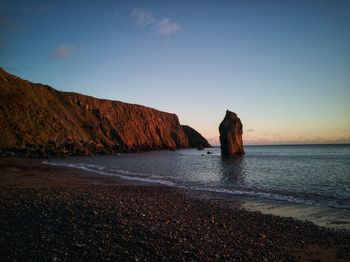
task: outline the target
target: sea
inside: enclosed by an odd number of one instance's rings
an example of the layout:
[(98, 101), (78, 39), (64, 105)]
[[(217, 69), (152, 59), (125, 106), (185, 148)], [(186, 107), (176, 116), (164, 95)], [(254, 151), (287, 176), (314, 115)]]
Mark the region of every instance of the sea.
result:
[(336, 229), (350, 230), (350, 145), (265, 145), (263, 146), (245, 146), (245, 155), (236, 157), (225, 157), (221, 156), (219, 147), (209, 148), (204, 150), (190, 149), (185, 149), (173, 151), (156, 151), (103, 156), (83, 157), (71, 157), (63, 159), (54, 159), (46, 160), (42, 163), (81, 169), (101, 175), (114, 176), (132, 181), (187, 189), (204, 197), (210, 196), (227, 200), (238, 201), (242, 208), (253, 211), (311, 221), (319, 225)]

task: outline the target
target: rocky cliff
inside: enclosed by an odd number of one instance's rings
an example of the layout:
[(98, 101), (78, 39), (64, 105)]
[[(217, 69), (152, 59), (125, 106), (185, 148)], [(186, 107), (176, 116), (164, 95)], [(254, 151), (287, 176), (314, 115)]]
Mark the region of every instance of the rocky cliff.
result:
[(184, 130), (187, 137), (189, 141), (190, 147), (195, 148), (210, 148), (211, 146), (207, 140), (198, 132), (194, 129), (187, 125), (182, 125), (183, 130)]
[(111, 154), (118, 152), (128, 152), (148, 150), (186, 148), (190, 145), (187, 137), (176, 115), (139, 105), (125, 103), (117, 101), (103, 100), (75, 93), (60, 92), (46, 85), (32, 83), (9, 74), (0, 68), (0, 155), (11, 155), (36, 157), (76, 155)]
[(243, 126), (240, 120), (236, 114), (228, 110), (227, 110), (224, 118), (219, 127), (220, 136), (221, 152), (222, 155), (229, 155), (231, 156), (236, 155), (240, 155), (244, 154), (243, 142), (242, 138), (243, 130)]

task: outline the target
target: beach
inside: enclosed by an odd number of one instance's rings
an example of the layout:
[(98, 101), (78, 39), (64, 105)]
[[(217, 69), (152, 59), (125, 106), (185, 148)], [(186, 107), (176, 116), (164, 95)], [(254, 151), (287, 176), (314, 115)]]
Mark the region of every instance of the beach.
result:
[(215, 261), (219, 260), (242, 261), (350, 261), (350, 233), (346, 231), (338, 231), (320, 227), (308, 222), (253, 212), (240, 208), (239, 202), (196, 197), (189, 190), (125, 180), (110, 176), (103, 176), (75, 169), (45, 165), (39, 160), (8, 158), (2, 158), (0, 162), (0, 252), (2, 259), (7, 261), (46, 260), (60, 261), (93, 260), (136, 261)]

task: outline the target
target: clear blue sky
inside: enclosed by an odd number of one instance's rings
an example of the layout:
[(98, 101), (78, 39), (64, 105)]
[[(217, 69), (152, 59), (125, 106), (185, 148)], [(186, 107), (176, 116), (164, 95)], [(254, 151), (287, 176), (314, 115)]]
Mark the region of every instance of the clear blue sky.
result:
[(97, 97), (141, 104), (177, 114), (182, 123), (191, 125), (216, 144), (218, 134), (218, 126), (224, 115), (226, 108), (236, 112), (244, 124), (244, 142), (249, 143), (307, 143), (350, 142), (350, 1), (297, 1), (102, 1), (32, 1), (0, 0), (0, 65), (10, 72), (28, 80), (48, 84), (60, 90), (79, 92)]

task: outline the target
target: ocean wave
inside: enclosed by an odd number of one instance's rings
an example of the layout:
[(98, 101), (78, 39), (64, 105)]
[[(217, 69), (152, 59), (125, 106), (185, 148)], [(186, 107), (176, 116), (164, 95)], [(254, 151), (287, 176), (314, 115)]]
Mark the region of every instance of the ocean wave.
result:
[(328, 200), (323, 201), (307, 199), (290, 195), (274, 193), (254, 191), (238, 190), (234, 190), (219, 188), (197, 187), (181, 187), (187, 189), (212, 193), (225, 194), (243, 197), (249, 197), (262, 199), (269, 200), (285, 202), (297, 204), (316, 206), (323, 207), (342, 209), (346, 209), (350, 210), (350, 205), (345, 204), (341, 204), (337, 202), (333, 201), (326, 201)]
[[(88, 171), (102, 175), (110, 176), (114, 176), (127, 180), (156, 184), (160, 184), (168, 186), (172, 186), (176, 185), (172, 182), (167, 180), (156, 178), (156, 176), (145, 177), (148, 175), (146, 174), (136, 173), (128, 171), (123, 170), (113, 169), (108, 170), (108, 169), (104, 167), (91, 164), (81, 164), (61, 163), (63, 162), (57, 163), (43, 161), (42, 163), (44, 164), (56, 166), (66, 167), (80, 169), (86, 171)], [(142, 177), (138, 176), (140, 175), (144, 176)]]
[(183, 181), (178, 181), (174, 179), (171, 181), (161, 176), (147, 174), (112, 168), (108, 168), (92, 164), (76, 164), (60, 162), (52, 162), (42, 161), (43, 164), (73, 168), (75, 168), (108, 176), (115, 176), (122, 179), (147, 183), (154, 184), (158, 184), (190, 190), (230, 195), (263, 199), (268, 200), (279, 201), (297, 204), (344, 209), (350, 209), (350, 205), (339, 203), (333, 200), (307, 199), (307, 197), (299, 197), (288, 194), (273, 192), (262, 192), (254, 190), (243, 190), (245, 189), (237, 190), (238, 189), (233, 190), (224, 188), (216, 188), (205, 186), (202, 187), (186, 185)]

